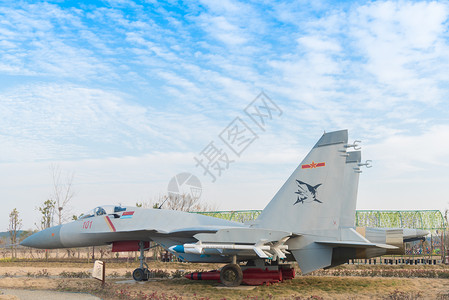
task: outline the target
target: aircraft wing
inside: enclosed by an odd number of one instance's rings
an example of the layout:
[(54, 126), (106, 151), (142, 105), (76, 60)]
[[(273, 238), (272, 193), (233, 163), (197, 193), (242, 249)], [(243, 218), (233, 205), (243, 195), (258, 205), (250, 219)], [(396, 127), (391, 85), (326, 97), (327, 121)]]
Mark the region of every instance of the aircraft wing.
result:
[[(229, 228), (229, 226), (222, 226), (206, 225), (208, 226), (203, 226), (185, 227), (168, 231), (161, 230), (157, 230), (158, 233), (162, 234), (180, 236), (191, 236), (195, 237), (195, 235), (204, 233), (207, 234), (213, 234), (221, 230), (226, 229), (232, 229), (234, 228)], [(239, 229), (241, 228), (236, 228)]]
[(362, 242), (346, 241), (317, 241), (316, 243), (336, 247), (340, 247), (361, 248), (374, 248), (393, 249), (398, 249), (398, 247), (386, 244), (366, 243)]
[[(293, 236), (291, 232), (273, 230), (257, 228), (227, 228), (223, 228), (215, 232), (208, 232), (198, 233), (193, 236), (197, 241), (196, 243), (172, 244), (168, 247), (171, 251), (178, 253), (193, 254), (200, 255), (212, 253), (220, 254), (231, 253), (246, 253), (245, 255), (253, 256), (265, 259), (270, 258), (279, 257), (285, 259), (288, 247), (285, 243), (289, 238)], [(167, 244), (167, 240), (164, 240), (165, 244)]]
[(254, 244), (263, 241), (276, 242), (281, 240), (286, 237), (291, 237), (292, 233), (290, 232), (257, 228), (224, 228), (212, 234), (204, 233), (199, 233), (194, 235), (194, 238), (204, 243), (206, 242), (213, 243), (229, 243)]
[[(170, 230), (156, 229), (149, 228), (147, 229), (136, 228), (136, 229), (129, 228), (125, 229), (116, 229), (113, 233), (137, 233), (139, 232), (143, 234), (153, 234), (164, 235), (171, 236), (169, 235), (178, 236), (193, 236), (200, 233), (214, 233), (222, 229), (228, 227), (220, 226), (199, 226), (195, 227), (189, 227)], [(95, 231), (91, 231), (90, 233), (95, 234), (101, 234), (107, 232), (111, 232), (108, 230), (99, 230)]]

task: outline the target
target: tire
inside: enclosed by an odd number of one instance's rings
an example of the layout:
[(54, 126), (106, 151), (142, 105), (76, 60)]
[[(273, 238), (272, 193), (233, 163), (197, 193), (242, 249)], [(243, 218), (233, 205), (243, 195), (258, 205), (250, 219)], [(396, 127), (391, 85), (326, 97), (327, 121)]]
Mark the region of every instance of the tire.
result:
[(228, 264), (221, 269), (220, 274), (220, 280), (223, 285), (230, 287), (234, 287), (238, 286), (242, 283), (243, 277), (243, 273), (239, 265), (237, 264)]
[(132, 275), (134, 280), (137, 281), (141, 281), (145, 280), (145, 273), (143, 269), (139, 268), (138, 268), (134, 270)]

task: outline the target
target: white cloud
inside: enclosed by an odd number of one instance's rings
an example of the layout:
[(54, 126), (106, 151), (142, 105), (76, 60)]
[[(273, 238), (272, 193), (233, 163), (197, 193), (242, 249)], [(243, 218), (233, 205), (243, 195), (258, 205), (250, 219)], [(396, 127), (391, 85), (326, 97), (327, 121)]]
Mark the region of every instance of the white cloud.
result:
[[(153, 128), (150, 111), (143, 107), (127, 103), (117, 94), (112, 91), (106, 91), (84, 88), (71, 85), (62, 85), (49, 84), (45, 85), (30, 85), (12, 89), (1, 95), (0, 105), (2, 112), (9, 112), (0, 119), (2, 130), (5, 134), (4, 138), (12, 143), (16, 140), (19, 148), (14, 151), (10, 148), (2, 147), (3, 159), (18, 160), (28, 155), (28, 159), (46, 159), (51, 156), (68, 155), (75, 157), (92, 155), (95, 157), (101, 153), (107, 153), (107, 149), (101, 149), (106, 145), (124, 147), (123, 142), (132, 141), (134, 145), (130, 145), (130, 152), (135, 147), (148, 143), (138, 139), (143, 136), (152, 138), (157, 137), (163, 140), (164, 136)], [(89, 154), (93, 144), (100, 148), (98, 154)], [(42, 149), (39, 154), (29, 150), (34, 149)], [(126, 137), (121, 142), (116, 139)], [(47, 154), (43, 155), (44, 149), (47, 149)]]
[(420, 134), (396, 134), (389, 136), (383, 141), (370, 147), (370, 152), (376, 153), (377, 158), (382, 164), (382, 168), (385, 168), (385, 175), (389, 177), (399, 177), (407, 175), (410, 176), (410, 171), (417, 171), (416, 175), (420, 177), (419, 172), (430, 167), (448, 167), (449, 163), (446, 159), (449, 155), (449, 125), (437, 125), (429, 128)]
[(225, 18), (221, 16), (215, 17), (207, 17), (209, 18), (203, 17), (202, 19), (204, 23), (203, 27), (206, 31), (210, 33), (212, 37), (220, 41), (229, 46), (233, 47), (237, 46), (241, 46), (247, 42), (247, 40), (242, 33), (240, 29), (236, 26), (232, 24)]
[(449, 155), (449, 125), (435, 125), (420, 133), (411, 134), (395, 133), (376, 143), (368, 140), (363, 149), (363, 159), (373, 159), (373, 168), (365, 170), (362, 176), (359, 191), (358, 209), (364, 209), (446, 209), (448, 204), (445, 195), (449, 193), (449, 189), (446, 183), (449, 179), (447, 171), (449, 164), (446, 159)]
[(441, 79), (438, 74), (442, 73), (440, 68), (441, 64), (448, 65), (447, 44), (445, 40), (445, 28), (444, 24), (447, 19), (448, 10), (446, 5), (441, 3), (416, 3), (378, 2), (365, 6), (361, 6), (350, 15), (350, 31), (356, 39), (354, 43), (362, 54), (366, 57), (367, 63), (363, 68), (378, 79), (379, 84), (383, 84), (387, 92), (396, 96), (395, 101), (413, 101), (436, 103), (442, 100), (443, 96), (439, 89), (439, 83)]
[(298, 43), (308, 48), (312, 51), (333, 51), (338, 52), (342, 50), (339, 44), (335, 41), (324, 40), (316, 36), (304, 36), (306, 37), (302, 37), (298, 38)]
[(0, 12), (5, 16), (5, 20), (0, 25), (0, 36), (9, 46), (9, 50), (4, 48), (0, 49), (0, 57), (4, 65), (1, 70), (14, 75), (38, 75), (43, 76), (48, 75), (52, 76), (76, 78), (77, 80), (97, 79), (101, 73), (103, 78), (114, 78), (113, 71), (109, 64), (96, 58), (93, 52), (83, 47), (83, 43), (73, 43), (70, 37), (76, 36), (78, 30), (83, 32), (82, 36), (88, 37), (90, 41), (94, 39), (94, 34), (87, 35), (85, 27), (80, 20), (76, 10), (64, 10), (55, 5), (49, 4), (36, 4), (34, 5), (25, 5), (20, 9), (9, 9), (5, 7), (0, 8)]

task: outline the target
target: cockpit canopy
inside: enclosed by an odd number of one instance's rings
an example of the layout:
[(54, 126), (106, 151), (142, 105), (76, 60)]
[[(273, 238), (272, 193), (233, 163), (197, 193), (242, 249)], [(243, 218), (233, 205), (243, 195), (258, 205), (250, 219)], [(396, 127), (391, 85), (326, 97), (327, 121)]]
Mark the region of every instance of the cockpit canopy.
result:
[(116, 214), (127, 210), (127, 208), (126, 207), (110, 205), (106, 205), (102, 206), (99, 206), (93, 209), (82, 215), (79, 219), (84, 219), (96, 216), (107, 215), (112, 214)]

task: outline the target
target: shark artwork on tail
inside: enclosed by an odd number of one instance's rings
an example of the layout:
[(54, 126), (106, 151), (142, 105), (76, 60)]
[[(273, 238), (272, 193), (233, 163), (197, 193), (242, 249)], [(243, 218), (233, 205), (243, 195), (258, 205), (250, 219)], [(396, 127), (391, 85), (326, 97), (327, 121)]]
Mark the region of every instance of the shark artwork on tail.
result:
[(294, 193), (298, 194), (296, 202), (293, 204), (309, 202), (315, 201), (319, 203), (323, 203), (320, 200), (316, 199), (317, 188), (322, 184), (318, 184), (314, 186), (312, 186), (299, 180), (296, 180), (296, 181), (298, 185), (298, 191)]
[(186, 262), (225, 263), (224, 267), (217, 271), (191, 273), (187, 278), (199, 280), (217, 280), (228, 286), (236, 286), (241, 284), (256, 285), (287, 280), (296, 276), (291, 262), (297, 262), (304, 275), (318, 269), (336, 266), (357, 258), (368, 258), (381, 255), (403, 253), (404, 241), (416, 239), (428, 235), (427, 231), (419, 230), (364, 228), (355, 228), (355, 212), (360, 168), (370, 163), (361, 163), (361, 154), (357, 143), (348, 144), (348, 130), (342, 130), (323, 134), (315, 145), (282, 186), (255, 221), (248, 223), (240, 223), (192, 213), (159, 209), (146, 209), (134, 207), (110, 206), (97, 207), (76, 221), (43, 230), (25, 239), (21, 244), (25, 246), (46, 249), (112, 245), (112, 251), (140, 251), (140, 266), (134, 270), (133, 277), (136, 281), (147, 280), (149, 275), (144, 255), (151, 240)]

